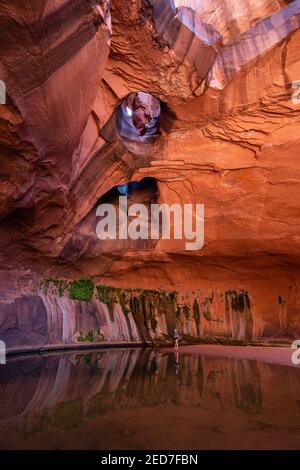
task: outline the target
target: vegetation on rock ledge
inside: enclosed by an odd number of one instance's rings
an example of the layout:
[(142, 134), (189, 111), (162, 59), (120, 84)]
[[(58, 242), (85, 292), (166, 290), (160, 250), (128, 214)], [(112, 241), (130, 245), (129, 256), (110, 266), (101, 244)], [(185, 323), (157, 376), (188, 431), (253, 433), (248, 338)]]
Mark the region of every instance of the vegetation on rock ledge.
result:
[[(223, 323), (228, 321), (228, 314), (238, 329), (241, 321), (245, 322), (245, 337), (252, 339), (252, 315), (250, 298), (246, 290), (237, 291), (229, 290), (220, 295), (221, 301), (225, 303), (225, 313), (220, 312), (218, 303), (214, 304), (215, 296), (214, 292), (205, 297), (202, 291), (194, 292), (188, 292), (179, 296), (178, 292), (173, 291), (155, 290), (135, 288), (120, 288), (96, 283), (88, 278), (81, 278), (71, 281), (55, 279), (45, 279), (40, 285), (45, 294), (49, 293), (60, 296), (69, 295), (69, 299), (89, 302), (93, 299), (94, 291), (96, 295), (94, 298), (103, 304), (107, 305), (110, 318), (114, 322), (114, 305), (118, 304), (125, 316), (132, 315), (135, 323), (143, 338), (147, 341), (157, 340), (161, 334), (166, 334), (171, 337), (175, 328), (185, 332), (183, 340), (188, 343), (198, 342), (200, 337), (205, 343), (210, 339), (204, 338), (205, 331), (214, 331), (214, 326), (211, 322)], [(78, 342), (92, 342), (105, 341), (102, 334), (90, 330), (84, 334), (80, 333), (77, 339)], [(126, 318), (129, 330), (131, 327), (131, 319)], [(229, 338), (222, 340), (222, 345), (227, 341), (237, 341)], [(278, 303), (283, 303), (284, 299), (279, 295)], [(189, 335), (190, 331), (195, 337)]]
[(94, 291), (94, 282), (89, 279), (81, 278), (82, 279), (72, 281), (69, 285), (69, 293), (70, 299), (74, 300), (91, 301)]

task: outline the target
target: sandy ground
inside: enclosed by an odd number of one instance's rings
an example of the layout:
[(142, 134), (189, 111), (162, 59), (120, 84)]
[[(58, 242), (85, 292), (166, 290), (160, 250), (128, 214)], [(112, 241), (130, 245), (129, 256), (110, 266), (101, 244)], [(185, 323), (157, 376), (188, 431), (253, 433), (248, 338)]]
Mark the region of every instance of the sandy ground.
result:
[[(239, 346), (208, 345), (207, 345), (188, 345), (179, 347), (179, 354), (192, 354), (224, 358), (232, 358), (254, 360), (260, 362), (295, 367), (300, 368), (300, 364), (296, 365), (292, 363), (292, 354), (297, 350), (286, 347), (269, 347)], [(167, 347), (160, 350), (168, 353), (174, 352), (174, 348)], [(298, 357), (300, 363), (300, 348), (299, 350)]]

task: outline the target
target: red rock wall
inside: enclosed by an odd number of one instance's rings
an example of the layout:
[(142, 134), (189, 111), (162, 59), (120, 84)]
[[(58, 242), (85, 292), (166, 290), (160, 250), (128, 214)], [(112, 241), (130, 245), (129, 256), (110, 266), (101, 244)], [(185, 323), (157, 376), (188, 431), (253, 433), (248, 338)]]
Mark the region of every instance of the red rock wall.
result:
[[(26, 8), (17, 1), (0, 2), (1, 46), (0, 78), (7, 83), (7, 106), (0, 105), (0, 224), (1, 296), (17, 310), (14, 303), (18, 293), (12, 294), (18, 278), (30, 277), (35, 284), (44, 276), (70, 278), (89, 275), (97, 281), (115, 286), (178, 290), (182, 293), (203, 289), (206, 296), (214, 292), (219, 302), (225, 291), (247, 291), (250, 297), (254, 337), (294, 338), (299, 332), (299, 199), (300, 195), (299, 138), (300, 105), (292, 98), (294, 81), (300, 80), (299, 49), (300, 1), (275, 1), (228, 1), (161, 2), (112, 0), (109, 15), (108, 2), (36, 0)], [(205, 205), (205, 247), (198, 252), (187, 253), (182, 242), (159, 241), (147, 247), (141, 243), (113, 242), (103, 243), (97, 239), (95, 231), (95, 212), (99, 198), (112, 188), (145, 177), (157, 178), (159, 202), (201, 203)], [(146, 90), (162, 100), (161, 135), (149, 146), (128, 143), (118, 134), (115, 111), (127, 94)], [(224, 306), (215, 308), (216, 315), (225, 315)]]

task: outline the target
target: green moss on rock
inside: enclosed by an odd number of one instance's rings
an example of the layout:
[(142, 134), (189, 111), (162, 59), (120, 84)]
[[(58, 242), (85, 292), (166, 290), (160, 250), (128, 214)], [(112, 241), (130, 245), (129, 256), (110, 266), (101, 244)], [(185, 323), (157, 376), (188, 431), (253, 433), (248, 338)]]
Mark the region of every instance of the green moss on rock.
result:
[(80, 342), (84, 342), (85, 341), (85, 337), (83, 335), (82, 331), (79, 331), (80, 335), (80, 336), (77, 337), (77, 341)]
[(105, 304), (109, 304), (118, 303), (118, 290), (119, 289), (104, 285), (97, 285), (96, 287), (97, 293), (97, 297), (99, 301)]
[(69, 287), (69, 293), (70, 299), (75, 300), (87, 301), (91, 301), (94, 291), (94, 283), (93, 281), (89, 279), (81, 278), (81, 279), (70, 282)]

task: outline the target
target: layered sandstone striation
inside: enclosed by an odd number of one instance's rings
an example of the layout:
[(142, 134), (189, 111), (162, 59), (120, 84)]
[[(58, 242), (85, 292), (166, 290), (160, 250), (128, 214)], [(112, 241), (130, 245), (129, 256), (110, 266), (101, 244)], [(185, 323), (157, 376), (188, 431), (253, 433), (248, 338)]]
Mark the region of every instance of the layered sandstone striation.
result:
[[(299, 149), (300, 105), (294, 85), (300, 78), (299, 50), (300, 1), (242, 0), (238, 4), (232, 0), (156, 1), (149, 0), (73, 1), (36, 0), (26, 8), (17, 1), (0, 2), (1, 46), (0, 78), (7, 84), (7, 105), (0, 105), (0, 202), (1, 300), (0, 331), (17, 330), (22, 321), (29, 322), (24, 338), (32, 330), (29, 343), (46, 344), (55, 328), (59, 328), (53, 342), (70, 341), (79, 328), (75, 327), (76, 301), (42, 298), (36, 287), (43, 277), (70, 279), (85, 276), (103, 284), (132, 289), (143, 288), (178, 292), (188, 298), (188, 304), (193, 307), (193, 293), (202, 288), (204, 298), (213, 298), (213, 318), (225, 318), (225, 324), (218, 330), (211, 321), (206, 334), (224, 335), (232, 339), (266, 338), (289, 339), (297, 336), (300, 326), (299, 266), (300, 260), (299, 217), (300, 179)], [(145, 242), (141, 240), (100, 241), (96, 235), (96, 209), (100, 200), (118, 202), (109, 192), (118, 186), (146, 178), (156, 180), (156, 189), (147, 188), (133, 196), (140, 202), (205, 204), (205, 245), (201, 251), (187, 252), (183, 240)], [(134, 138), (120, 124), (120, 109), (140, 92), (149, 93), (161, 101), (160, 128), (150, 139)], [(243, 333), (226, 320), (226, 292), (247, 293), (251, 306)], [(124, 313), (116, 307), (123, 326), (112, 325), (106, 339), (135, 340), (142, 335), (132, 311), (132, 321), (137, 327), (137, 336), (127, 334)], [(203, 330), (198, 329), (192, 312), (189, 331), (192, 336), (203, 336)], [(95, 307), (101, 318), (105, 318), (105, 306), (81, 307), (88, 312)], [(92, 320), (85, 325), (86, 333), (98, 323)], [(204, 316), (204, 309), (200, 302), (200, 315)], [(50, 327), (50, 311), (55, 313)]]

